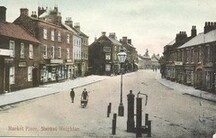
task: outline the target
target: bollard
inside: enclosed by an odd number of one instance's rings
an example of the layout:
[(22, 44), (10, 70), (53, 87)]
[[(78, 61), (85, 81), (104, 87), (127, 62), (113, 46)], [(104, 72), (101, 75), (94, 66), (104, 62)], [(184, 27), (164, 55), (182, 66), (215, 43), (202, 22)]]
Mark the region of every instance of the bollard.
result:
[(151, 122), (152, 121), (148, 120), (148, 125), (147, 136), (150, 137), (151, 137)]
[(109, 103), (109, 113), (111, 113), (111, 103)]
[(145, 117), (145, 125), (146, 127), (148, 123), (146, 122), (150, 121), (148, 119), (148, 114), (146, 112)]
[(136, 108), (136, 137), (142, 137), (142, 98), (137, 97), (136, 100), (137, 100), (136, 103), (137, 101)]
[(134, 93), (133, 95), (132, 90), (129, 91), (131, 92), (127, 95), (128, 103), (128, 107), (127, 122), (127, 132), (134, 132), (135, 128), (134, 115)]
[(116, 133), (116, 128), (117, 114), (115, 113), (113, 114), (112, 127), (112, 134), (115, 135)]
[(108, 118), (110, 113), (109, 112), (109, 105), (107, 108), (107, 116)]

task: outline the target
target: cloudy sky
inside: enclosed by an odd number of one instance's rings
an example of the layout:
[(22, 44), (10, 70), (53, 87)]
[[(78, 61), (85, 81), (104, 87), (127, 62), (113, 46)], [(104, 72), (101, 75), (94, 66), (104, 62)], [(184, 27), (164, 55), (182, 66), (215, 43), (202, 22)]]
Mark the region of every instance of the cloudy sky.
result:
[(216, 1), (214, 0), (175, 0), (0, 0), (0, 5), (7, 7), (7, 22), (13, 22), (19, 15), (20, 8), (28, 8), (30, 13), (33, 11), (37, 11), (37, 6), (51, 7), (58, 6), (58, 7), (65, 22), (66, 17), (72, 17), (73, 22), (80, 22), (81, 30), (90, 37), (89, 44), (93, 42), (95, 37), (100, 37), (103, 30), (107, 35), (111, 32), (115, 32), (118, 39), (122, 38), (124, 35), (132, 39), (132, 43), (136, 48), (139, 54), (144, 54), (147, 48), (150, 54), (157, 53), (162, 54), (164, 46), (174, 39), (176, 34), (180, 31), (186, 31), (189, 37), (192, 25), (196, 25), (198, 33), (203, 32), (204, 23), (207, 21), (216, 22)]

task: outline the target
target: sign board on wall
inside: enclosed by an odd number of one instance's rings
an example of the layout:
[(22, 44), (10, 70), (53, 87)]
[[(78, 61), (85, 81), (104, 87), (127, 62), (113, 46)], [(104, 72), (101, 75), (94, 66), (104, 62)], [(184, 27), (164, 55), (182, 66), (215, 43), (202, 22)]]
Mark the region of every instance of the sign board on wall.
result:
[(0, 49), (0, 55), (3, 56), (10, 56), (12, 52), (12, 50), (4, 49)]

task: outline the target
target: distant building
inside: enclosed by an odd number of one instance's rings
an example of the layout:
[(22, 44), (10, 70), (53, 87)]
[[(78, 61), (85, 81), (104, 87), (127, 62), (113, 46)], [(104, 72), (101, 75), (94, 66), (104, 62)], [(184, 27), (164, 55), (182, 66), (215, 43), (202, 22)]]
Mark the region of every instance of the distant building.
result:
[(73, 77), (75, 78), (81, 76), (82, 68), (81, 52), (81, 42), (82, 38), (79, 34), (79, 32), (75, 29), (73, 25), (73, 20), (72, 22), (71, 18), (67, 18), (65, 22), (65, 24), (63, 24), (68, 30), (73, 32), (73, 38), (72, 42), (73, 44), (73, 64), (74, 62), (73, 69)]
[(156, 70), (160, 68), (160, 64), (159, 61), (160, 57), (159, 54), (155, 55), (157, 54), (153, 54), (151, 58), (151, 68), (156, 71), (158, 71)]
[(111, 33), (108, 38), (108, 36), (106, 36), (106, 32), (102, 32), (102, 35), (92, 43), (89, 47), (89, 68), (90, 74), (102, 75), (106, 75), (117, 74), (120, 72), (120, 65), (117, 56), (117, 54), (120, 50), (122, 45), (117, 39), (115, 33)]
[(80, 75), (83, 76), (87, 75), (88, 73), (88, 46), (89, 48), (88, 41), (89, 37), (84, 33), (81, 31), (80, 23), (76, 23), (74, 27), (78, 32), (78, 33), (81, 38), (81, 70)]
[(132, 40), (127, 38), (126, 35), (125, 37), (121, 37), (123, 38), (119, 41), (122, 43), (122, 48), (123, 46), (126, 50), (127, 54), (127, 58), (125, 62), (126, 70), (128, 72), (132, 72), (138, 70), (138, 54), (135, 47), (132, 44)]

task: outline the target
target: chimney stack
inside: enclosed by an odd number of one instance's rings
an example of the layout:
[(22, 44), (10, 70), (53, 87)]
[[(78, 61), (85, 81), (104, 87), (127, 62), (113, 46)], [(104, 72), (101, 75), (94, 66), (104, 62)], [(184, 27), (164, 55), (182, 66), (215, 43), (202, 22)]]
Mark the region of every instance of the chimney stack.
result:
[(31, 17), (36, 18), (37, 18), (37, 16), (36, 11), (32, 11), (32, 13)]
[(65, 23), (67, 25), (72, 28), (73, 26), (73, 20), (72, 22), (71, 17), (67, 17)]
[(176, 43), (180, 43), (181, 42), (188, 37), (187, 36), (187, 35), (185, 31), (180, 31), (179, 34), (176, 34)]
[(45, 12), (47, 12), (45, 11), (49, 8), (46, 8), (46, 9), (42, 7), (38, 7), (38, 19), (39, 17), (39, 16), (43, 14)]
[(132, 40), (130, 39), (128, 39), (128, 43), (131, 44), (132, 44)]
[(102, 36), (106, 36), (106, 32), (102, 32), (102, 34), (101, 32)]
[(122, 37), (122, 43), (126, 43), (125, 44), (128, 42), (127, 37)]
[(117, 39), (115, 33), (114, 32), (109, 34), (109, 38), (111, 38), (115, 40)]
[(20, 15), (22, 15), (29, 16), (29, 12), (27, 8), (21, 8), (20, 11)]
[(208, 33), (208, 32), (213, 30), (216, 29), (216, 22), (205, 22), (204, 31), (204, 33)]
[(74, 28), (78, 31), (80, 32), (80, 23), (79, 22), (75, 23), (75, 24)]
[(0, 6), (0, 22), (5, 22), (6, 20), (6, 10), (7, 8), (3, 6)]
[(191, 33), (191, 37), (195, 37), (197, 34), (196, 26), (192, 26)]

